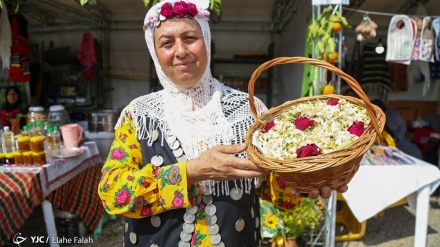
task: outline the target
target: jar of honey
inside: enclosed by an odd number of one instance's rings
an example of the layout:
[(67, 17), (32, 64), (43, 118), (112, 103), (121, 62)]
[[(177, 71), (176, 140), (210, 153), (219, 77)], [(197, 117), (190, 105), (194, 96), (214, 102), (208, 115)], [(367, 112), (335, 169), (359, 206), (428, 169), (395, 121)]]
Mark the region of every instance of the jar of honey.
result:
[(17, 139), (18, 151), (24, 152), (26, 151), (30, 151), (30, 136), (18, 136)]
[(39, 166), (44, 165), (46, 163), (45, 152), (43, 151), (39, 152), (32, 152), (33, 161), (34, 165)]
[(5, 163), (9, 165), (14, 165), (15, 163), (14, 156), (15, 158), (15, 152), (9, 152), (5, 154), (5, 161), (6, 159)]
[(23, 164), (26, 166), (33, 166), (33, 152), (31, 151), (25, 151), (27, 152), (23, 152)]
[(44, 152), (44, 137), (39, 135), (37, 136), (32, 136), (30, 139), (30, 150), (33, 152)]
[(24, 165), (23, 160), (23, 153), (19, 151), (15, 151), (17, 152), (14, 152), (14, 157), (15, 165), (21, 166)]

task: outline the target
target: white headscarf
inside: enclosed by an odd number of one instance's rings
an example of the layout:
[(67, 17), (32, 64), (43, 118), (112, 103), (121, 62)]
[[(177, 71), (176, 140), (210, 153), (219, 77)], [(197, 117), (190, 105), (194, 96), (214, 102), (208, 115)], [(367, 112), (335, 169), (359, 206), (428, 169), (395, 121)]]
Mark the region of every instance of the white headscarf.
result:
[[(184, 89), (177, 87), (164, 72), (158, 60), (154, 43), (154, 32), (155, 26), (160, 25), (159, 21), (165, 21), (164, 17), (160, 15), (160, 8), (166, 3), (174, 4), (177, 0), (171, 0), (158, 3), (149, 10), (144, 20), (145, 37), (151, 56), (154, 62), (157, 74), (160, 82), (165, 89), (159, 92), (161, 97), (153, 98), (148, 99), (152, 101), (163, 100), (163, 107), (158, 107), (154, 112), (153, 117), (159, 120), (160, 124), (168, 128), (179, 139), (188, 159), (192, 159), (197, 157), (206, 150), (219, 144), (231, 144), (232, 135), (231, 125), (225, 116), (222, 109), (221, 100), (224, 88), (222, 84), (212, 77), (209, 64), (211, 59), (211, 35), (207, 17), (210, 13), (196, 4), (198, 10), (198, 14), (194, 18), (200, 26), (202, 31), (208, 58), (206, 69), (201, 79), (192, 88)], [(152, 112), (147, 112), (150, 116)]]

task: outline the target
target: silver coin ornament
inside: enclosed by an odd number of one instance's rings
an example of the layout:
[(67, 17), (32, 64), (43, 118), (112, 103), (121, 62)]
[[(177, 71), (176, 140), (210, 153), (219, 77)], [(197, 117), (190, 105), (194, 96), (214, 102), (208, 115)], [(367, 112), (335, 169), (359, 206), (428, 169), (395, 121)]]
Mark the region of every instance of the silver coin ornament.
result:
[(195, 215), (193, 214), (185, 213), (184, 216), (184, 221), (187, 223), (193, 223), (195, 219)]
[(212, 245), (214, 246), (212, 247), (225, 247), (225, 244), (221, 241), (220, 243)]
[(180, 234), (180, 239), (185, 242), (189, 242), (187, 241), (191, 240), (192, 236), (192, 234), (184, 232), (183, 230)]
[(212, 244), (219, 244), (221, 242), (221, 238), (220, 234), (214, 234), (216, 235), (211, 235), (210, 238)]
[(182, 156), (176, 158), (178, 162), (182, 162), (187, 161), (187, 159), (186, 155), (182, 155)]
[(208, 216), (213, 216), (216, 212), (216, 208), (213, 204), (209, 204), (211, 205), (207, 205), (205, 208), (205, 211)]
[(158, 139), (159, 135), (159, 131), (158, 130), (154, 130), (152, 133), (152, 140), (155, 141)]
[(190, 243), (189, 242), (179, 241), (178, 246), (179, 247), (190, 247)]
[(172, 151), (174, 156), (177, 158), (178, 157), (182, 156), (183, 154), (183, 149), (182, 148), (178, 148), (178, 149)]
[(194, 215), (196, 214), (198, 209), (197, 205), (193, 206), (189, 208), (186, 209), (186, 212), (189, 214)]
[(235, 187), (230, 190), (230, 196), (232, 199), (237, 201), (237, 200), (241, 199), (241, 198), (243, 194), (243, 190)]
[(152, 216), (151, 219), (151, 224), (155, 227), (159, 227), (161, 224), (161, 220), (159, 216)]
[(215, 215), (211, 216), (206, 216), (206, 217), (205, 219), (208, 225), (213, 225), (217, 223), (217, 216)]
[(130, 241), (132, 244), (136, 244), (137, 240), (137, 235), (133, 232), (131, 232), (129, 236)]
[(185, 232), (191, 234), (194, 230), (195, 226), (194, 228), (194, 224), (186, 223), (184, 223), (183, 226), (183, 232)]
[(235, 225), (236, 230), (239, 232), (240, 232), (244, 229), (245, 225), (245, 221), (243, 219), (239, 219), (239, 221), (238, 219)]
[(203, 195), (203, 201), (206, 205), (214, 203), (213, 202), (213, 197), (210, 195)]
[(158, 167), (162, 165), (164, 161), (163, 157), (159, 155), (156, 155), (152, 157), (151, 162), (154, 166)]
[(209, 235), (214, 235), (219, 233), (219, 226), (217, 224), (213, 224), (213, 225), (208, 226), (208, 232), (211, 234)]
[(171, 148), (172, 150), (176, 150), (178, 147), (179, 149), (180, 143), (178, 140), (175, 140), (172, 145)]

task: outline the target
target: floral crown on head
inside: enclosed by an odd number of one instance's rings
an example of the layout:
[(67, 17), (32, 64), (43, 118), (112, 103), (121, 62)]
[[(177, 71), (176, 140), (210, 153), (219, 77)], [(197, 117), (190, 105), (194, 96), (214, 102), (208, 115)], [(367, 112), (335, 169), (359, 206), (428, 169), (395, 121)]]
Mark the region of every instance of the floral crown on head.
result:
[(198, 8), (194, 3), (183, 1), (178, 1), (173, 3), (167, 2), (157, 5), (152, 8), (156, 8), (151, 15), (147, 17), (146, 21), (143, 26), (144, 31), (148, 28), (153, 28), (159, 26), (161, 22), (167, 19), (174, 17), (193, 17), (197, 16), (208, 19), (209, 15), (210, 14), (208, 10), (202, 8)]

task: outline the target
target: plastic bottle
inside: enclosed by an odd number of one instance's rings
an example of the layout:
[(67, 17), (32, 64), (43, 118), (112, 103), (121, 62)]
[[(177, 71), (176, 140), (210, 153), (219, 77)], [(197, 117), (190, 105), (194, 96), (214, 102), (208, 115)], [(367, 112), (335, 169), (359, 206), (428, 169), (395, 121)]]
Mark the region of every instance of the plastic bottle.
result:
[(48, 128), (44, 143), (44, 147), (46, 162), (51, 162), (53, 157), (54, 152), (56, 147), (53, 142), (53, 138), (52, 133), (53, 132), (52, 128)]
[(61, 134), (59, 130), (59, 127), (58, 126), (54, 126), (52, 127), (53, 131), (52, 134), (55, 144), (59, 149), (63, 149), (64, 147), (64, 146), (63, 142), (61, 138)]
[(16, 151), (15, 136), (13, 132), (11, 130), (10, 132), (9, 126), (4, 126), (4, 130), (2, 134), (1, 135), (1, 140), (2, 148), (3, 152), (7, 154)]
[(44, 133), (42, 133), (45, 137), (47, 134), (47, 132), (50, 125), (49, 121), (45, 121), (43, 124), (43, 131), (42, 132)]

